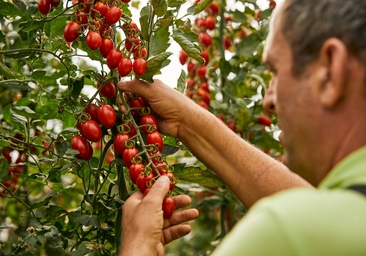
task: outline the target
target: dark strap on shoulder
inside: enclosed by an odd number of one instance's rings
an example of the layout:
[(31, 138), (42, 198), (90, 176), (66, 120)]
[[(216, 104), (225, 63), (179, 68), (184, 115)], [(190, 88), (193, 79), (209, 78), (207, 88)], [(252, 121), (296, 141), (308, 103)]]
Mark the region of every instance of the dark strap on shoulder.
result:
[(366, 195), (366, 185), (354, 185), (346, 188), (349, 189), (350, 189), (358, 192), (362, 194)]

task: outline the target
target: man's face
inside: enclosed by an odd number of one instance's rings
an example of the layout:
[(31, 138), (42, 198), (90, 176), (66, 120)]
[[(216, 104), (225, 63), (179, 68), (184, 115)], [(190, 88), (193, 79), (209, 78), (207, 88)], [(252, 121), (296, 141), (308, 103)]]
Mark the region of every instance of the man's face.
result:
[(313, 172), (315, 160), (317, 158), (318, 140), (319, 138), (317, 134), (319, 124), (317, 121), (320, 115), (316, 99), (315, 86), (313, 71), (316, 65), (311, 64), (304, 68), (304, 74), (300, 77), (295, 77), (292, 72), (293, 63), (292, 52), (281, 31), (282, 13), (284, 5), (280, 5), (274, 14), (269, 34), (267, 38), (263, 58), (269, 69), (273, 74), (272, 80), (265, 99), (265, 105), (273, 107), (279, 118), (278, 124), (282, 132), (279, 137), (281, 142), (285, 148), (285, 164), (292, 170), (313, 184), (316, 183)]

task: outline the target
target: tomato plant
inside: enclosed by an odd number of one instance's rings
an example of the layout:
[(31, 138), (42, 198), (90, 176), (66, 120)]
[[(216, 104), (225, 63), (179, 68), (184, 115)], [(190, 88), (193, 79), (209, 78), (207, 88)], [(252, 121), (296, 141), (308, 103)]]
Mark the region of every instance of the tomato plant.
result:
[[(259, 119), (264, 112), (261, 103), (270, 75), (260, 61), (269, 17), (274, 7), (273, 0), (260, 7), (255, 1), (241, 1), (242, 10), (238, 11), (234, 3), (229, 9), (225, 2), (201, 1), (179, 3), (152, 0), (148, 4), (139, 2), (103, 0), (43, 1), (0, 1), (0, 117), (2, 125), (0, 132), (0, 194), (2, 230), (1, 243), (3, 255), (117, 255), (120, 241), (121, 205), (138, 186), (134, 183), (141, 172), (152, 178), (143, 184), (151, 186), (159, 175), (168, 175), (172, 182), (167, 198), (180, 194), (192, 195), (193, 206), (200, 208), (201, 218), (194, 222), (190, 246), (184, 238), (171, 244), (164, 249), (173, 256), (173, 248), (184, 248), (188, 255), (196, 255), (211, 251), (217, 243), (244, 213), (245, 209), (215, 174), (192, 155), (190, 151), (176, 139), (161, 133), (154, 112), (139, 96), (121, 91), (116, 88), (117, 81), (137, 78), (151, 83), (157, 74), (165, 74), (165, 67), (173, 64), (174, 58), (183, 65), (174, 68), (180, 75), (176, 82), (172, 79), (168, 82), (205, 109), (222, 118), (227, 126), (240, 137), (247, 140), (275, 158), (281, 159), (282, 149), (273, 135), (277, 130), (276, 115), (268, 115), (271, 124), (267, 126)], [(224, 44), (224, 37), (230, 38), (230, 46)], [(179, 48), (170, 47), (173, 40)]]

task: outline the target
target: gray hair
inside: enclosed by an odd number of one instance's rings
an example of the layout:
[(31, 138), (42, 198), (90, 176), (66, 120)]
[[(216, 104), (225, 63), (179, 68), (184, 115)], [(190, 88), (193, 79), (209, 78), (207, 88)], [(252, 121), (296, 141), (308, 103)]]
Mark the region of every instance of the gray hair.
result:
[(287, 0), (282, 21), (282, 33), (289, 44), (292, 51), (294, 64), (293, 69), (294, 75), (299, 76), (305, 70), (306, 66), (316, 59), (323, 44), (329, 38), (337, 38), (344, 42), (350, 53), (366, 64), (366, 0)]

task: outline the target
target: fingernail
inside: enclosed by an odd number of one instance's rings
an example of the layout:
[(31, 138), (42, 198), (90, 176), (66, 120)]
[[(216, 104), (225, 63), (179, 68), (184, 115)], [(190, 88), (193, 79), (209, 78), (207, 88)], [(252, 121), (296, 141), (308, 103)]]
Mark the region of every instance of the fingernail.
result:
[(164, 175), (162, 177), (161, 175), (157, 181), (157, 182), (166, 183), (171, 181), (169, 179), (168, 176)]

